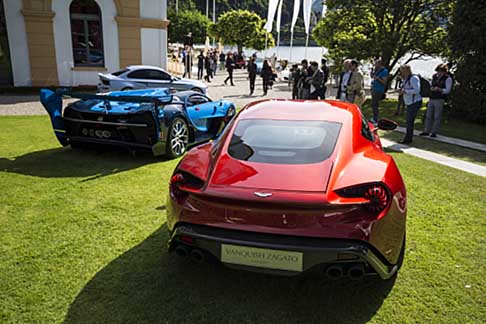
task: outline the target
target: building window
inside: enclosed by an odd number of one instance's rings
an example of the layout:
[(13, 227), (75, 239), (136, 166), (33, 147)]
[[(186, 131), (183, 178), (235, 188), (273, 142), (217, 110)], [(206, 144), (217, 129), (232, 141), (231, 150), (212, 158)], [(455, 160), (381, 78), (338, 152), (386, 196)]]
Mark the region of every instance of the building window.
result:
[(101, 11), (95, 0), (74, 0), (70, 6), (70, 14), (71, 30), (74, 64), (76, 66), (104, 66), (104, 56), (102, 30)]

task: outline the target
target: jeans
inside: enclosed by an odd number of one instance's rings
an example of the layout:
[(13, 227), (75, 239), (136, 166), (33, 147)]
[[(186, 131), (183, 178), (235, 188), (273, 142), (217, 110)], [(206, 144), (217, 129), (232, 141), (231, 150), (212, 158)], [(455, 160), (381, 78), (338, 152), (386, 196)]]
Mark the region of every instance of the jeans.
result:
[(430, 99), (427, 107), (424, 132), (427, 133), (431, 132), (435, 134), (439, 131), (442, 114), (444, 106), (444, 99)]
[(249, 76), (250, 86), (250, 93), (253, 94), (255, 87), (256, 75), (251, 75)]
[(373, 113), (373, 117), (374, 121), (378, 121), (379, 117), (379, 102), (380, 102), (383, 95), (383, 92), (379, 92), (372, 90), (371, 95), (371, 105)]
[(414, 103), (410, 105), (406, 105), (406, 134), (403, 140), (407, 142), (411, 142), (413, 137), (414, 125), (415, 119), (417, 115), (418, 112), (422, 106), (422, 102), (421, 100), (419, 101)]
[(227, 81), (230, 80), (231, 85), (235, 85), (233, 83), (233, 69), (228, 69), (227, 72), (228, 72), (228, 76), (225, 80), (224, 83), (226, 84)]
[(198, 66), (198, 78), (199, 80), (202, 79), (203, 75), (203, 66)]

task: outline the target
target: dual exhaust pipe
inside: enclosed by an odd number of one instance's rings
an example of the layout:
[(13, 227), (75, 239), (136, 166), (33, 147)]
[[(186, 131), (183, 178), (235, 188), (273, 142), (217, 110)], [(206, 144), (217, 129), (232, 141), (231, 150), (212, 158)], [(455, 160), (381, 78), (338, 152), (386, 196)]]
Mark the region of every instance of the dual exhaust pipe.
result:
[(178, 245), (175, 249), (174, 251), (179, 258), (184, 259), (189, 258), (193, 261), (197, 263), (201, 263), (205, 261), (205, 255), (203, 251), (199, 249), (190, 249), (185, 246), (181, 245)]
[(345, 276), (346, 276), (353, 280), (358, 280), (363, 278), (365, 274), (364, 264), (355, 264), (345, 269), (344, 265), (333, 265), (329, 266), (326, 270), (326, 274), (329, 278), (337, 280)]

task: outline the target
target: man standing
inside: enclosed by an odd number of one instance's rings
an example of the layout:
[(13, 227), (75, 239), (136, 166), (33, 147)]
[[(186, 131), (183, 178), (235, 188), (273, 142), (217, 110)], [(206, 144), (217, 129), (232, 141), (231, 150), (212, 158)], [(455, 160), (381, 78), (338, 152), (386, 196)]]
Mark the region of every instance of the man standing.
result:
[(440, 64), (435, 69), (436, 73), (433, 75), (431, 87), (430, 98), (427, 107), (424, 131), (419, 135), (424, 136), (428, 136), (431, 131), (431, 137), (436, 137), (439, 129), (445, 101), (452, 88), (453, 81), (448, 72), (447, 64)]
[(323, 78), (323, 82), (321, 92), (320, 99), (324, 100), (325, 98), (327, 88), (326, 85), (327, 82), (329, 77), (329, 69), (326, 64), (327, 62), (327, 60), (323, 58), (322, 60), (321, 58), (321, 68), (320, 68), (323, 73), (324, 77)]
[(374, 66), (374, 73), (371, 74), (372, 79), (371, 86), (371, 92), (372, 96), (371, 101), (371, 105), (373, 113), (373, 117), (372, 122), (375, 123), (379, 120), (379, 102), (384, 98), (384, 94), (386, 91), (386, 86), (389, 72), (383, 65), (382, 59), (376, 59)]
[(204, 55), (202, 50), (199, 55), (197, 57), (198, 75), (198, 80), (202, 79), (203, 75), (204, 65), (204, 59), (205, 61)]
[(310, 89), (309, 95), (309, 99), (316, 100), (317, 100), (322, 93), (322, 89), (324, 76), (323, 72), (320, 70), (317, 62), (311, 62), (311, 69), (313, 73), (311, 77), (308, 77), (307, 82), (309, 83)]
[(248, 78), (250, 82), (250, 96), (254, 93), (256, 76), (257, 76), (257, 66), (255, 62), (255, 58), (253, 57), (252, 57), (249, 62), (247, 70), (248, 70)]
[(298, 99), (298, 84), (300, 75), (300, 71), (297, 64), (293, 64), (291, 70), (291, 78), (290, 78), (292, 82), (292, 99)]
[(227, 85), (227, 81), (230, 80), (231, 87), (232, 86), (234, 86), (233, 79), (233, 71), (235, 67), (236, 64), (234, 59), (233, 58), (233, 53), (229, 52), (226, 59), (225, 65), (228, 73), (228, 77), (224, 80), (224, 84)]
[(346, 59), (343, 63), (344, 68), (344, 72), (341, 73), (337, 92), (336, 99), (343, 101), (347, 101), (347, 86), (348, 86), (352, 76), (351, 65), (351, 61), (350, 59)]
[(404, 103), (406, 108), (406, 134), (404, 138), (399, 142), (403, 144), (407, 144), (412, 142), (414, 126), (415, 119), (418, 112), (422, 106), (422, 98), (420, 94), (420, 79), (417, 75), (413, 75), (411, 69), (410, 65), (401, 65), (400, 68), (400, 72), (404, 80), (402, 90), (401, 88), (400, 92), (403, 96)]
[(312, 76), (313, 72), (311, 72), (310, 68), (308, 65), (308, 61), (305, 59), (301, 61), (302, 68), (300, 70), (298, 85), (299, 90), (298, 91), (298, 98), (301, 99), (308, 99), (309, 96), (310, 86), (307, 81), (308, 76)]
[(221, 71), (223, 71), (225, 67), (225, 61), (226, 57), (224, 53), (225, 52), (221, 52), (219, 56), (220, 68)]

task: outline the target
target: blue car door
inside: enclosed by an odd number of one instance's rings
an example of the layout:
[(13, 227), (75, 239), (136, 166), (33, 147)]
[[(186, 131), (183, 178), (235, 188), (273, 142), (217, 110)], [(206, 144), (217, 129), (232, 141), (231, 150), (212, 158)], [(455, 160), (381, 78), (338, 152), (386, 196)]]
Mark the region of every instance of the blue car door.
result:
[(217, 104), (213, 102), (205, 96), (200, 94), (194, 94), (186, 97), (186, 108), (187, 114), (191, 122), (197, 130), (204, 132), (208, 131), (208, 127), (210, 119), (215, 117), (217, 113)]

